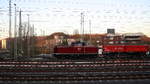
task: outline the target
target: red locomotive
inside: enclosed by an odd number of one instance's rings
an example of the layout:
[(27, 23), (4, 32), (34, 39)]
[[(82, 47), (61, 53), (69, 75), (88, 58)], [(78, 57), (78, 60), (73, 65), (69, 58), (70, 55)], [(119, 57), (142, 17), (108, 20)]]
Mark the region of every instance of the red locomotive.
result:
[(148, 50), (149, 46), (147, 45), (106, 45), (102, 47), (104, 48), (103, 49), (105, 53), (137, 53), (135, 52), (140, 53), (145, 53), (149, 51), (149, 48)]
[(98, 55), (98, 48), (94, 46), (89, 46), (85, 44), (87, 43), (83, 42), (74, 42), (69, 46), (56, 46), (54, 49), (54, 56), (60, 58), (65, 58), (63, 57), (68, 58), (75, 58), (73, 57), (78, 58), (93, 57), (94, 57)]
[(147, 45), (143, 43), (142, 42), (141, 37), (144, 35), (140, 33), (129, 33), (127, 34), (122, 34), (124, 35), (117, 34), (119, 35), (115, 34), (108, 34), (108, 35), (104, 37), (103, 42), (104, 42), (103, 45), (102, 50), (103, 48), (103, 55), (108, 56), (115, 56), (113, 57), (118, 56), (116, 57), (127, 56), (125, 57), (129, 56), (132, 57), (130, 56), (134, 57), (141, 56), (146, 56), (146, 54), (149, 54), (149, 45)]
[(118, 57), (124, 56), (128, 57), (126, 56), (132, 57), (130, 56), (137, 57), (146, 56), (149, 52), (149, 46), (147, 45), (107, 45), (103, 46), (103, 55), (108, 56), (112, 56), (110, 57), (114, 56), (113, 57), (117, 56)]

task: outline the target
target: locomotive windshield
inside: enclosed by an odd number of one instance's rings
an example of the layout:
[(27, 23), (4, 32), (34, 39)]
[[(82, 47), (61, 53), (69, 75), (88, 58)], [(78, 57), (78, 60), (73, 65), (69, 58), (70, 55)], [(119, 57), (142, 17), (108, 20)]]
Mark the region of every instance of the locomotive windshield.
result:
[(78, 42), (73, 42), (72, 41), (71, 46), (83, 46), (88, 45), (84, 42), (76, 41)]

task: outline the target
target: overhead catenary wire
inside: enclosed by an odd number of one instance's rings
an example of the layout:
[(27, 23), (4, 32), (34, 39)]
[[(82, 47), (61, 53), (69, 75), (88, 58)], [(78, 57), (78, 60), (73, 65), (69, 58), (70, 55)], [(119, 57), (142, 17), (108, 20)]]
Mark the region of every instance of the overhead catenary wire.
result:
[[(144, 11), (148, 10), (149, 9), (143, 10), (138, 11), (136, 8), (145, 7), (147, 7), (142, 4), (134, 4), (128, 3), (130, 4), (124, 3), (121, 5), (119, 3), (115, 6), (119, 8), (113, 10), (109, 8), (110, 7), (115, 5), (113, 4), (108, 4), (106, 3), (101, 6), (109, 5), (108, 6), (108, 9), (104, 8), (106, 10), (95, 10), (80, 8), (72, 8), (74, 7), (69, 8), (64, 8), (52, 6), (54, 7), (51, 7), (56, 9), (52, 9), (55, 10), (56, 10), (60, 11), (58, 10), (64, 11), (64, 12), (63, 16), (61, 16), (65, 18), (69, 16), (71, 16), (72, 17), (77, 17), (76, 14), (77, 13), (83, 11), (89, 10), (90, 12), (94, 17), (94, 19), (95, 19), (100, 16), (101, 21), (103, 19), (102, 15), (99, 15), (99, 13), (104, 13), (108, 15), (106, 15), (108, 20), (107, 21), (111, 20), (116, 18), (116, 20), (119, 19), (119, 18), (121, 14), (121, 19), (123, 20), (127, 18), (127, 19), (129, 18), (125, 15), (127, 14), (127, 15), (131, 13), (135, 14), (134, 15), (131, 20), (129, 17), (130, 21), (126, 21), (128, 25), (129, 24), (132, 24), (133, 20), (137, 18), (140, 19), (145, 19), (143, 18), (138, 18), (141, 16), (137, 16), (138, 14), (143, 13), (149, 13)], [(52, 4), (50, 3), (57, 4), (71, 4), (78, 5), (81, 4), (79, 5), (90, 4), (88, 5), (92, 6), (96, 4), (92, 2), (92, 3), (87, 2), (83, 1), (76, 0), (76, 1), (69, 1), (61, 0), (63, 1), (58, 1), (52, 0), (54, 1), (44, 0), (33, 0), (35, 1), (31, 0), (11, 0), (14, 2), (20, 3), (19, 4), (23, 10), (24, 9), (31, 11), (30, 10), (34, 9), (34, 7), (31, 6), (30, 6), (30, 2), (31, 3), (34, 2), (40, 4), (44, 4), (42, 3), (48, 2), (45, 4)], [(53, 14), (54, 12), (46, 13), (45, 15), (42, 11), (40, 12), (36, 11), (35, 14), (35, 16), (40, 17), (38, 16), (42, 17), (59, 17), (59, 16), (63, 13), (56, 12), (55, 11), (55, 16), (53, 16)], [(120, 10), (119, 7), (123, 7), (124, 6), (128, 8), (129, 7), (133, 8), (131, 7), (137, 7), (134, 9), (128, 10), (126, 9)], [(40, 10), (47, 10), (52, 8), (49, 7), (45, 7), (45, 5), (43, 9), (43, 7), (36, 7), (35, 8), (37, 8), (38, 11), (39, 9), (40, 8)], [(123, 21), (117, 21), (114, 23), (115, 27), (119, 27), (117, 25), (122, 22), (123, 24)], [(72, 14), (68, 15), (68, 12), (66, 13), (65, 11), (67, 10), (68, 11), (71, 11), (75, 14), (72, 16)], [(109, 18), (109, 14), (113, 14), (115, 13), (117, 17), (115, 17), (113, 16)], [(29, 5), (29, 6), (22, 6), (21, 5), (24, 1), (25, 3), (23, 4), (29, 4)], [(94, 27), (95, 24), (94, 24), (96, 20), (93, 20), (92, 22)], [(140, 30), (144, 30), (146, 28), (144, 27)], [(105, 28), (103, 26), (103, 25), (101, 27)], [(146, 16), (142, 16), (145, 17), (146, 19)], [(75, 11), (78, 10), (78, 12)], [(22, 16), (24, 14), (23, 12)], [(59, 18), (58, 18), (58, 22), (59, 20)], [(48, 10), (51, 11), (52, 11), (52, 10)], [(125, 0), (124, 2), (126, 2)], [(36, 3), (35, 5), (37, 5)], [(70, 9), (68, 10), (66, 9)], [(136, 17), (134, 17), (135, 15)], [(145, 22), (144, 20), (143, 22)], [(126, 28), (125, 26), (124, 28)], [(77, 4), (76, 3), (77, 1)], [(40, 14), (37, 14), (38, 13)], [(112, 25), (112, 22), (111, 23)], [(93, 32), (94, 34), (94, 31)]]

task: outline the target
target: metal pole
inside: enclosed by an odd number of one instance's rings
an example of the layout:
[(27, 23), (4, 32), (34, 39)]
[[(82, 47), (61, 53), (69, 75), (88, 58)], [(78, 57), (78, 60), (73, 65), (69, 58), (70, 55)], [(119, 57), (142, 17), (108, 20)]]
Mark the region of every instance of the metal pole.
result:
[(83, 40), (84, 38), (84, 13), (83, 16), (83, 20), (82, 18), (83, 24)]
[(20, 8), (19, 15), (19, 36), (20, 40), (22, 36), (22, 23), (21, 12), (22, 12)]
[(11, 38), (11, 0), (9, 0), (9, 38)]
[(30, 19), (29, 14), (27, 14), (28, 18), (28, 36), (26, 37), (28, 37), (27, 41), (28, 47), (28, 57), (30, 57), (30, 31), (31, 33), (30, 28)]
[(20, 55), (22, 55), (22, 20), (21, 16), (22, 18), (21, 13), (22, 12), (20, 8), (19, 15), (19, 43), (18, 41), (19, 45), (19, 49), (20, 53), (19, 51)]
[(81, 39), (80, 39), (82, 42), (82, 12), (81, 15), (80, 22), (81, 20), (80, 25), (80, 29)]
[(84, 33), (84, 15), (85, 14), (81, 13), (81, 40), (83, 43), (84, 37), (84, 35), (83, 37)]
[(14, 4), (15, 8), (15, 12), (14, 25), (14, 60), (17, 60), (17, 35), (16, 22), (17, 19), (16, 14), (17, 10), (16, 12), (16, 4)]
[(32, 27), (32, 38), (31, 42), (32, 48), (32, 56), (34, 56), (34, 54), (35, 48), (34, 50), (35, 46), (35, 43), (34, 45), (35, 40), (34, 35), (34, 24)]
[(9, 0), (9, 41), (8, 39), (9, 45), (8, 43), (9, 53), (10, 57), (11, 57), (13, 53), (12, 50), (12, 43), (11, 39), (12, 41), (11, 36), (11, 0)]
[(90, 38), (90, 45), (91, 43), (91, 20), (89, 20), (89, 26)]

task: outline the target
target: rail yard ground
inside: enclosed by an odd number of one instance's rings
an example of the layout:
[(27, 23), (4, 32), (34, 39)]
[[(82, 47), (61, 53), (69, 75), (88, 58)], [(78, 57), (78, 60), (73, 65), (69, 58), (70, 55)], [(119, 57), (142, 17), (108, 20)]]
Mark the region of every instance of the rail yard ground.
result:
[(150, 60), (135, 60), (131, 59), (133, 60), (91, 60), (93, 61), (87, 60), (59, 60), (55, 61), (55, 60), (47, 62), (31, 62), (27, 61), (27, 62), (10, 61), (6, 61), (0, 62), (0, 83), (11, 84), (100, 84), (98, 83), (107, 84), (121, 84), (119, 83), (126, 84), (149, 84), (150, 82)]

